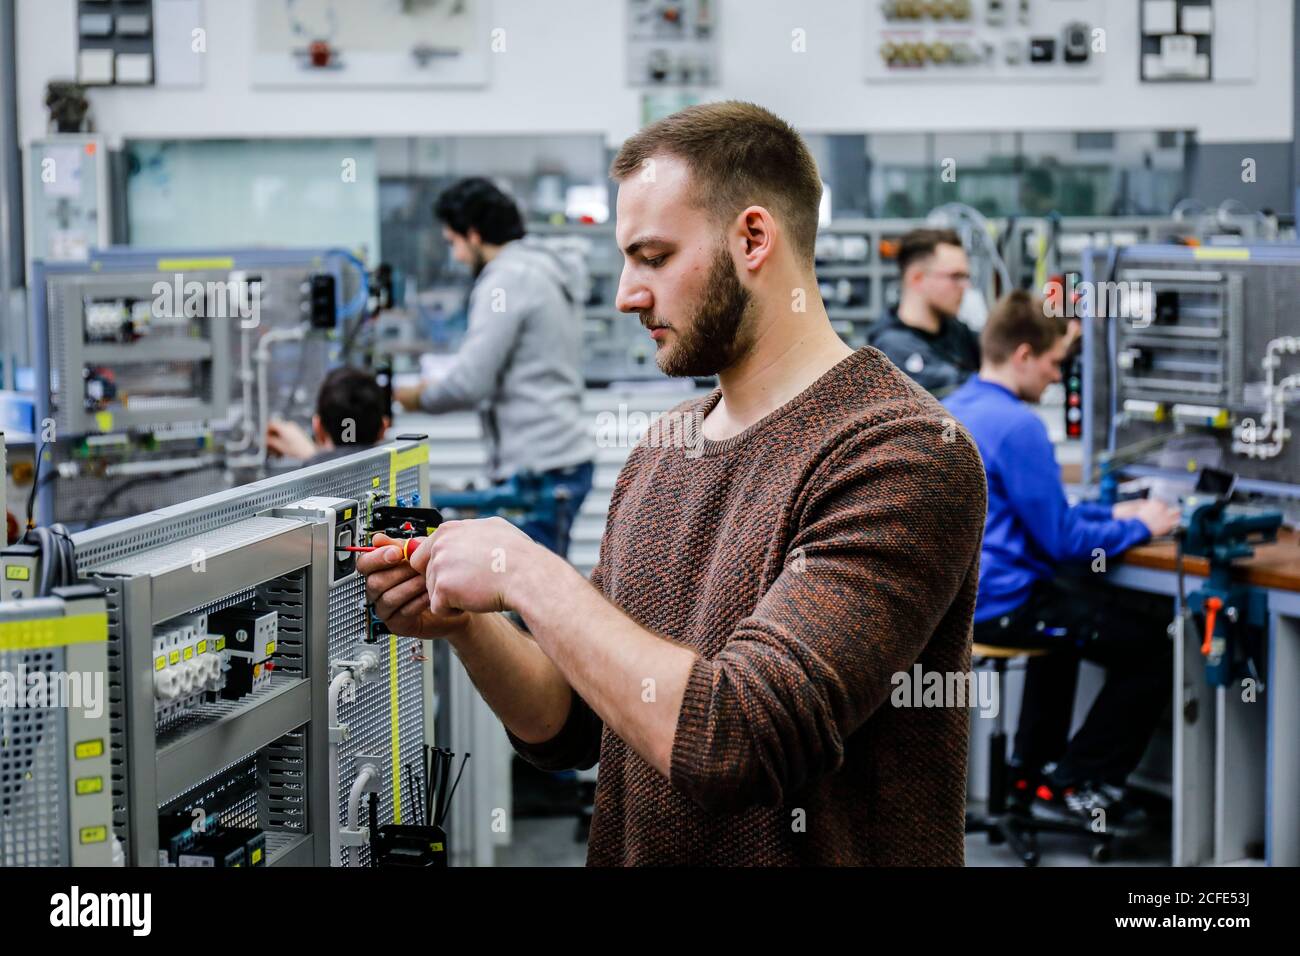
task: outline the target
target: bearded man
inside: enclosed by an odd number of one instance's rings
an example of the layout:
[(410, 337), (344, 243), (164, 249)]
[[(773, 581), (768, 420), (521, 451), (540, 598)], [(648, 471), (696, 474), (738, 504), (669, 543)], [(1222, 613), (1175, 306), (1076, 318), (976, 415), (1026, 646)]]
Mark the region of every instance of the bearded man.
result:
[[(916, 666), (947, 679), (967, 674), (985, 504), (984, 470), (974, 445), (937, 402), (871, 347), (853, 352), (835, 334), (819, 296), (813, 263), (822, 181), (805, 143), (787, 123), (755, 104), (722, 102), (683, 109), (627, 139), (611, 168), (619, 187), (616, 237), (624, 256), (617, 306), (638, 316), (657, 344), (657, 364), (669, 376), (718, 376), (720, 387), (663, 418), (688, 424), (675, 441), (653, 429), (629, 457), (613, 494), (599, 562), (589, 581), (501, 519), (447, 522), (404, 563), (399, 547), (381, 548), (358, 561), (377, 611), (396, 634), (449, 641), (520, 754), (544, 770), (600, 766), (588, 864), (826, 865), (958, 865), (962, 864), (969, 701), (914, 707), (891, 692)], [(525, 634), (502, 611), (520, 615)]]

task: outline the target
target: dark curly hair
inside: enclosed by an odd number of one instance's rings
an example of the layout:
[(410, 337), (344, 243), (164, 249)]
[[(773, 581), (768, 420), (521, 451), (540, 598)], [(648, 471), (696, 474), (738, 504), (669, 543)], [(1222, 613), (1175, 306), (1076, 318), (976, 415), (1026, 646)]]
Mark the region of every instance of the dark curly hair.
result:
[(524, 237), (525, 231), (522, 216), (514, 200), (486, 178), (472, 177), (461, 180), (450, 187), (439, 196), (434, 209), (435, 217), (457, 234), (467, 237), (471, 229), (477, 231), (483, 242), (492, 245), (499, 245)]

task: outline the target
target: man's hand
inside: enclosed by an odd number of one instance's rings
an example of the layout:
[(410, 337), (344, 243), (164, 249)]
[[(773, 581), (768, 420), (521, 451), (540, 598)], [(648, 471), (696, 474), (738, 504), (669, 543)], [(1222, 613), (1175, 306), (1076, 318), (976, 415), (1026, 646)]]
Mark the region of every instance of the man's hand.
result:
[[(359, 572), (365, 576), (367, 601), (374, 605), (377, 614), (394, 634), (425, 639), (449, 638), (464, 630), (469, 624), (469, 614), (457, 611), (434, 613), (430, 610), (429, 593), (422, 570), (416, 570), (403, 555), (404, 541), (392, 539), (382, 534), (375, 534), (372, 544), (382, 549), (358, 555), (357, 566)], [(413, 543), (409, 549), (413, 559), (418, 550)], [(422, 548), (429, 541), (415, 538)]]
[(423, 390), (422, 386), (405, 386), (394, 389), (394, 400), (408, 413), (420, 410), (420, 397)]
[(1161, 501), (1153, 499), (1134, 499), (1115, 504), (1111, 514), (1117, 519), (1127, 519), (1134, 518), (1143, 522), (1148, 528), (1153, 538), (1168, 535), (1179, 525), (1180, 512)]
[(268, 424), (265, 440), (268, 453), (275, 456), (303, 460), (312, 458), (318, 451), (317, 447), (305, 430), (293, 422), (276, 419), (272, 419)]
[(547, 562), (559, 559), (501, 517), (445, 522), (412, 555), (410, 563), (413, 570), (424, 573), (430, 610), (434, 615), (447, 615), (459, 611), (482, 613), (516, 610), (517, 586), (529, 575), (535, 580)]

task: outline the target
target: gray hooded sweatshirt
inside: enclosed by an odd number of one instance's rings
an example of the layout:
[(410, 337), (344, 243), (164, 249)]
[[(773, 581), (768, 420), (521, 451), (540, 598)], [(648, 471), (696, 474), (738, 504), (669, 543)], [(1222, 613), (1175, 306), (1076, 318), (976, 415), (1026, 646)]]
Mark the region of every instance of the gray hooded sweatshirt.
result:
[(520, 471), (540, 472), (573, 466), (594, 459), (594, 445), (582, 416), (583, 377), (581, 367), (586, 272), (581, 262), (571, 262), (533, 241), (519, 240), (507, 243), (480, 274), (470, 295), (467, 334), (451, 368), (426, 386), (421, 396), (421, 408), (430, 413), (479, 408), (489, 451), (489, 475), (499, 482)]

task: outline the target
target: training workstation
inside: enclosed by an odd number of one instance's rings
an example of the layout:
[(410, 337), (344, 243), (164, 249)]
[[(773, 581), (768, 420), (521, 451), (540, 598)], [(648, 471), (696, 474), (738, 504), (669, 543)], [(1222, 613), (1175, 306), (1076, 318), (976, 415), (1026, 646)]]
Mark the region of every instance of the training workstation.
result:
[(0, 402), (7, 536), (0, 562), (0, 866), (431, 868), (607, 865), (1073, 867), (1073, 877), (1130, 866), (1300, 866), (1300, 257), (1296, 2), (1286, 0), (810, 0), (790, 5), (732, 0), (0, 0)]

